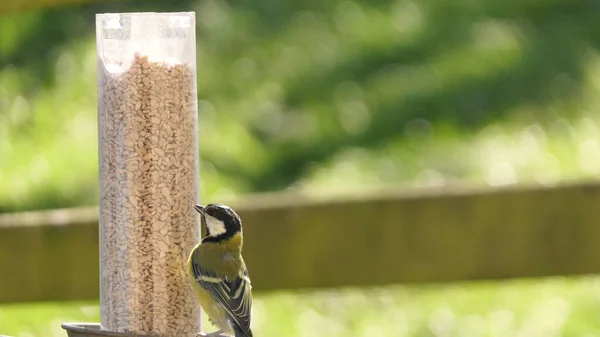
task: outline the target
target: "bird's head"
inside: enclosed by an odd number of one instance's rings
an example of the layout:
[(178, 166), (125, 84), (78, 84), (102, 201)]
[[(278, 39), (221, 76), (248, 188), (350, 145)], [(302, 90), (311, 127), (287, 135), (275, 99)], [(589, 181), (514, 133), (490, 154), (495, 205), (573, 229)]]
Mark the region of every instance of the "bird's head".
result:
[(233, 236), (238, 233), (242, 233), (242, 226), (241, 219), (233, 209), (225, 205), (219, 204), (209, 204), (205, 206), (199, 205), (194, 205), (195, 210), (199, 212), (204, 218), (207, 229), (207, 235), (210, 237), (225, 239)]

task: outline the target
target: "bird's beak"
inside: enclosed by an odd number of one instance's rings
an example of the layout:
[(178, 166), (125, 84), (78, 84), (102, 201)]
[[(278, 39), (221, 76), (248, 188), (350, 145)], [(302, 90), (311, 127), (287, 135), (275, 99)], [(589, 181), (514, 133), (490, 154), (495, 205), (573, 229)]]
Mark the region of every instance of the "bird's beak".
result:
[(195, 205), (193, 206), (195, 210), (201, 214), (204, 214), (204, 211), (205, 207), (201, 205)]

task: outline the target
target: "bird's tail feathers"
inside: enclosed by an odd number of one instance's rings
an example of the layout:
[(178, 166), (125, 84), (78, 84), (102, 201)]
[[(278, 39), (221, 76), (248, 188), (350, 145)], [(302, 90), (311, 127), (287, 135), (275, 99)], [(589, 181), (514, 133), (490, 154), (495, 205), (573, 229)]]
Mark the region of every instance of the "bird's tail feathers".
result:
[(253, 333), (252, 333), (251, 329), (249, 329), (246, 331), (241, 330), (240, 328), (234, 325), (233, 327), (235, 335), (235, 337), (253, 337)]

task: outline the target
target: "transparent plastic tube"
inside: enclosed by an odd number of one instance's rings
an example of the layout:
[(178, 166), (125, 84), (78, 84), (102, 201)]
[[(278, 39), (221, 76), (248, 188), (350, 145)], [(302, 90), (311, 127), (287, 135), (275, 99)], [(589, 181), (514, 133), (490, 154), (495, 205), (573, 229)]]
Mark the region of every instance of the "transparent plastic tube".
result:
[(192, 337), (201, 331), (199, 307), (192, 292), (188, 278), (186, 265), (188, 254), (199, 239), (199, 217), (192, 207), (198, 200), (199, 183), (197, 129), (196, 49), (194, 13), (123, 13), (97, 15), (99, 156), (100, 208), (100, 289), (101, 327), (107, 331), (163, 336)]

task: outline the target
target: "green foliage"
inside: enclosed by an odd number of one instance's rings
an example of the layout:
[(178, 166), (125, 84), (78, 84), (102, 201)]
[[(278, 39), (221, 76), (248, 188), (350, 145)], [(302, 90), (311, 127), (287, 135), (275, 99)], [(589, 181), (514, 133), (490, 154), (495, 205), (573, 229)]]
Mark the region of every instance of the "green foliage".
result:
[[(600, 35), (599, 4), (593, 1), (449, 0), (292, 1), (146, 0), (105, 3), (16, 14), (0, 17), (0, 212), (96, 204), (97, 200), (96, 62), (94, 12), (196, 10), (197, 18), (202, 196), (214, 198), (237, 193), (290, 189), (314, 193), (349, 192), (384, 184), (439, 185), (461, 180), (496, 185), (533, 181), (551, 184), (562, 179), (596, 177), (600, 172), (600, 119), (595, 113), (599, 108)], [(256, 335), (403, 336), (600, 336), (597, 278), (578, 280), (416, 288), (394, 287), (382, 290), (260, 295), (255, 303)], [(66, 321), (98, 321), (98, 307), (93, 303), (0, 306), (0, 333), (18, 336), (65, 336), (59, 324)]]
[[(461, 180), (496, 185), (533, 181), (552, 183), (562, 179), (596, 177), (600, 172), (600, 119), (594, 112), (598, 109), (600, 85), (596, 75), (600, 70), (598, 4), (592, 1), (451, 0), (299, 1), (148, 0), (106, 3), (17, 14), (0, 18), (0, 212), (96, 204), (97, 198), (96, 61), (93, 13), (103, 12), (196, 10), (197, 18), (202, 196), (216, 198), (230, 194), (295, 188), (310, 193), (344, 193), (385, 184), (439, 185)], [(599, 336), (598, 279), (590, 279), (416, 288), (392, 287), (380, 290), (346, 290), (300, 294), (258, 295), (255, 306), (255, 328), (258, 336), (304, 336), (322, 334), (330, 336)], [(65, 336), (59, 324), (68, 321), (98, 321), (98, 306), (93, 303), (7, 305), (0, 307), (0, 333), (18, 336)]]
[[(599, 278), (589, 278), (571, 279), (556, 278), (539, 281), (521, 281), (462, 284), (410, 287), (398, 286), (362, 290), (346, 289), (300, 293), (281, 292), (270, 294), (259, 294), (255, 300), (252, 325), (256, 335), (267, 337), (276, 336), (310, 336), (321, 335), (333, 337), (387, 336), (408, 337), (499, 337), (514, 336), (543, 337), (600, 336), (598, 320), (600, 312), (600, 302), (597, 295), (600, 291)], [(99, 309), (97, 303), (45, 303), (0, 306), (0, 333), (18, 337), (39, 337), (66, 336), (59, 324), (66, 322), (99, 322)], [(213, 327), (205, 322), (205, 331), (212, 331)]]
[(94, 204), (97, 200), (97, 152), (94, 12), (196, 10), (197, 20), (202, 196), (216, 198), (232, 194), (295, 188), (310, 193), (348, 192), (384, 184), (438, 185), (455, 181), (500, 184), (537, 180), (547, 184), (566, 178), (593, 177), (600, 172), (598, 137), (597, 97), (600, 83), (595, 79), (600, 63), (596, 49), (600, 43), (600, 26), (595, 2), (549, 1), (532, 4), (519, 1), (420, 1), (398, 0), (358, 1), (290, 1), (154, 0), (134, 2), (113, 2), (16, 14), (0, 19), (0, 212)]

